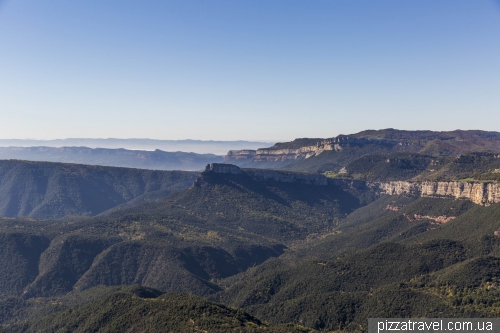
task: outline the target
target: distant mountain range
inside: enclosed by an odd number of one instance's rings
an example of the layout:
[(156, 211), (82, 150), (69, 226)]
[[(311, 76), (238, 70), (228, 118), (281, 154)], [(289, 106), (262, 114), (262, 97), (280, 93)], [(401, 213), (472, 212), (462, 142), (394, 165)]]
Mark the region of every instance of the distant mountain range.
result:
[(182, 152), (167, 152), (159, 150), (152, 151), (98, 148), (78, 147), (0, 147), (0, 159), (12, 159), (34, 161), (42, 161), (96, 165), (122, 167), (136, 168), (156, 170), (170, 170), (199, 171), (203, 169), (208, 163), (223, 162), (223, 157), (212, 154), (202, 154)]
[(28, 139), (0, 139), (0, 147), (33, 147), (37, 146), (50, 147), (80, 147), (116, 149), (121, 148), (133, 150), (148, 150), (152, 151), (157, 149), (169, 152), (191, 152), (201, 154), (206, 154), (225, 155), (230, 149), (256, 149), (273, 145), (275, 142), (265, 142), (245, 141), (241, 140), (235, 141), (175, 140), (135, 139), (125, 139), (109, 138), (103, 139), (81, 138), (69, 138), (65, 139), (44, 140)]

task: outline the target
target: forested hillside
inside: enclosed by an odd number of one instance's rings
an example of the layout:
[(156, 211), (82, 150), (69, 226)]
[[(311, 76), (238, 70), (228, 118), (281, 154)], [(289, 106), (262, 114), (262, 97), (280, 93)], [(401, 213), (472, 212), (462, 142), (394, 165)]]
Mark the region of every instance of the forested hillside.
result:
[(500, 153), (471, 153), (455, 156), (444, 156), (436, 157), (423, 154), (407, 153), (395, 153), (393, 154), (384, 154), (380, 155), (374, 154), (365, 156), (346, 165), (344, 169), (340, 172), (330, 171), (324, 174), (331, 177), (380, 181), (403, 180), (430, 181), (454, 181), (461, 180), (465, 181), (490, 182), (498, 182), (500, 179)]
[(139, 284), (165, 291), (179, 291), (207, 295), (221, 290), (213, 279), (225, 278), (244, 271), (249, 267), (260, 264), (269, 258), (281, 255), (286, 248), (302, 238), (334, 228), (343, 217), (362, 205), (365, 199), (360, 193), (346, 191), (336, 186), (325, 186), (257, 180), (245, 175), (219, 174), (212, 172), (205, 172), (199, 176), (193, 186), (158, 201), (121, 207), (94, 218), (67, 218), (61, 221), (13, 220), (4, 218), (0, 224), (0, 231), (5, 239), (2, 252), (5, 256), (0, 258), (11, 273), (3, 274), (0, 293), (5, 295), (29, 297), (46, 297), (62, 295), (72, 290), (84, 290), (97, 285)]
[(80, 298), (70, 297), (61, 300), (60, 311), (55, 311), (46, 305), (36, 305), (31, 309), (39, 312), (39, 316), (22, 323), (6, 326), (4, 331), (9, 333), (20, 332), (46, 333), (53, 332), (118, 332), (190, 332), (194, 333), (203, 332), (223, 333), (228, 332), (255, 333), (263, 332), (276, 333), (311, 333), (317, 331), (296, 325), (269, 325), (251, 316), (239, 309), (229, 308), (221, 304), (212, 303), (192, 295), (180, 294), (163, 294), (157, 290), (136, 286), (117, 288), (96, 288), (83, 293)]
[[(369, 219), (351, 217), (349, 222), (334, 234), (306, 249), (314, 259), (305, 259), (303, 254), (273, 260), (225, 281), (226, 289), (213, 298), (228, 304), (241, 307), (250, 313), (272, 323), (285, 322), (301, 323), (317, 329), (359, 331), (366, 331), (367, 318), (387, 317), (391, 318), (410, 317), (495, 317), (500, 309), (498, 282), (500, 274), (500, 239), (494, 232), (500, 228), (500, 205), (496, 204), (486, 208), (478, 206), (457, 206), (455, 202), (444, 199), (431, 199), (444, 201), (444, 205), (420, 199), (411, 203), (396, 200), (395, 205), (386, 209), (385, 217), (378, 213), (376, 207), (372, 207), (380, 217), (373, 222)], [(439, 218), (449, 213), (450, 220), (446, 222)], [(394, 207), (402, 208), (399, 212)]]
[(158, 171), (58, 163), (21, 161), (15, 160), (0, 160), (0, 215), (8, 217), (28, 216), (38, 218), (58, 218), (69, 215), (93, 216), (134, 199), (138, 201), (161, 197), (190, 186), (197, 177), (197, 173), (177, 171)]
[[(63, 219), (0, 218), (0, 263), (4, 269), (0, 275), (0, 326), (7, 332), (50, 332), (60, 330), (88, 331), (100, 326), (103, 332), (148, 330), (160, 331), (169, 326), (186, 331), (202, 329), (215, 332), (225, 327), (241, 332), (366, 331), (367, 317), (492, 317), (500, 310), (498, 280), (500, 273), (500, 203), (482, 206), (467, 200), (418, 196), (409, 192), (402, 195), (386, 195), (365, 183), (336, 182), (321, 175), (271, 170), (240, 169), (230, 165), (211, 165), (193, 181), (192, 174), (31, 162), (3, 161), (3, 179), (12, 181), (11, 189), (42, 188), (40, 179), (75, 189), (79, 183), (98, 188), (104, 184), (139, 194), (133, 199), (93, 217), (67, 216)], [(370, 163), (353, 164), (359, 174), (371, 180), (381, 176), (403, 178), (407, 169), (423, 176), (436, 158), (423, 155), (399, 154), (395, 163), (387, 163), (386, 156), (370, 158)], [(483, 173), (496, 166), (497, 155), (473, 154), (441, 159), (448, 174)], [(62, 186), (53, 193), (65, 193)]]

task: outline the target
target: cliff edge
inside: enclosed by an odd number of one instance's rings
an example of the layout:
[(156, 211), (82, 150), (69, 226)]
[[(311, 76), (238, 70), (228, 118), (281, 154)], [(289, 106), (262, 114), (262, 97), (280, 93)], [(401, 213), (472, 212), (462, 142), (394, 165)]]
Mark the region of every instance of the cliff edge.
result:
[(245, 175), (259, 181), (266, 181), (270, 180), (288, 183), (298, 183), (312, 185), (323, 186), (332, 185), (359, 190), (375, 191), (379, 194), (398, 195), (409, 195), (427, 197), (462, 199), (468, 200), (480, 205), (488, 205), (500, 202), (500, 184), (492, 183), (484, 183), (462, 182), (455, 181), (451, 182), (424, 182), (402, 181), (378, 182), (357, 180), (339, 179), (330, 179), (320, 174), (312, 174), (274, 170), (258, 169), (242, 169), (235, 165), (230, 164), (214, 163), (206, 166), (205, 173)]

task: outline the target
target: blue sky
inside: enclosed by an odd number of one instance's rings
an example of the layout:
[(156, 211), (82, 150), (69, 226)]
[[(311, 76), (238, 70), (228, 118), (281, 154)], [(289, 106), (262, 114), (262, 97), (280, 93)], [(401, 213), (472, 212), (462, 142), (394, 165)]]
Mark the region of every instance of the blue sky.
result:
[(49, 139), (70, 137), (119, 138), (146, 137), (158, 139), (267, 140), (287, 140), (299, 137), (328, 137), (371, 129), (385, 128), (447, 130), (460, 129), (500, 130), (500, 1), (486, 0), (398, 0), (358, 1), (354, 0), (304, 1), (287, 0), (217, 1), (43, 0), (0, 0), (0, 137)]

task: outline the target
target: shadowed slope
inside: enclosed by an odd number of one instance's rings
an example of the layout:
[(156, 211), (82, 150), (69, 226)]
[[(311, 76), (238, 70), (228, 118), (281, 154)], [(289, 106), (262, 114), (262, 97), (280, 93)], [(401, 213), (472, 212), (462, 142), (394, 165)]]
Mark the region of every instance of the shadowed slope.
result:
[(176, 171), (157, 171), (83, 165), (9, 160), (0, 162), (0, 215), (12, 217), (21, 216), (30, 216), (38, 218), (58, 218), (68, 215), (77, 215), (92, 216), (145, 194), (160, 193), (164, 196), (168, 194), (190, 186), (196, 177), (196, 173)]

